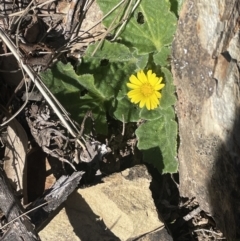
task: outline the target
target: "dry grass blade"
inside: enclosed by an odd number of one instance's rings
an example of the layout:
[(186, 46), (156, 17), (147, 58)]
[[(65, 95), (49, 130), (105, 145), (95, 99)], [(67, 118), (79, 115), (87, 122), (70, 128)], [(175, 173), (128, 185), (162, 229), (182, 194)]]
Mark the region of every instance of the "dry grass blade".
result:
[(83, 7), (82, 14), (80, 14), (78, 24), (77, 22), (76, 26), (73, 27), (72, 31), (73, 31), (70, 41), (76, 37), (77, 36), (78, 36), (80, 31), (81, 25), (83, 21), (83, 19), (84, 19), (87, 12), (94, 1), (95, 0), (86, 0), (86, 1)]
[[(18, 53), (16, 48), (12, 42), (7, 36), (4, 31), (0, 28), (0, 36), (4, 42), (13, 54), (24, 70), (28, 75), (33, 82), (41, 93), (47, 102), (51, 107), (65, 127), (74, 138), (78, 135), (74, 132), (72, 128), (66, 120), (62, 113), (58, 110), (63, 108), (62, 106), (60, 109), (58, 103), (54, 103), (50, 97), (48, 93), (51, 93), (41, 80), (39, 76), (27, 65), (22, 62), (22, 58), (21, 53)], [(19, 114), (20, 112), (24, 107), (22, 107), (11, 118), (9, 118), (8, 122), (12, 120), (15, 116)], [(77, 140), (78, 144), (85, 150), (85, 146), (84, 145), (80, 140)], [(67, 116), (68, 120), (70, 120), (71, 119)], [(3, 124), (0, 125), (1, 126), (3, 126)], [(5, 121), (4, 126), (6, 123)]]
[[(111, 14), (113, 11), (119, 7), (118, 12), (106, 32), (96, 47), (92, 54), (92, 57), (96, 52), (97, 50), (101, 45), (108, 33), (119, 27), (112, 41), (114, 41), (122, 30), (123, 28), (126, 24), (130, 16), (134, 11), (140, 2), (140, 0), (137, 0), (137, 1), (132, 8), (133, 0), (131, 0), (129, 1), (122, 1), (118, 4), (110, 11), (106, 14), (102, 20)], [(116, 20), (124, 13), (123, 17), (116, 23)], [(124, 3), (120, 8), (120, 5), (124, 2)]]
[(44, 7), (43, 6), (53, 2), (55, 2), (55, 0), (49, 0), (47, 1), (46, 1), (43, 3), (35, 5), (27, 9), (13, 13), (9, 14), (8, 16), (9, 18), (12, 17), (18, 16), (24, 14), (26, 11), (27, 10), (29, 11), (34, 10), (38, 8)]
[(2, 230), (7, 227), (7, 226), (15, 221), (20, 218), (27, 215), (29, 213), (47, 204), (52, 201), (47, 201), (49, 202), (46, 202), (28, 211), (20, 215), (12, 220), (1, 227), (0, 226), (0, 230)]
[[(65, 49), (68, 47), (74, 48), (74, 44), (78, 44), (78, 42), (80, 42), (85, 41), (89, 43), (91, 42), (95, 42), (96, 40), (100, 40), (105, 39), (106, 35), (107, 34), (97, 33), (94, 34), (90, 32), (94, 29), (99, 25), (103, 22), (102, 21), (120, 6), (124, 3), (125, 5), (126, 1), (127, 0), (121, 0), (118, 4), (111, 9), (107, 14), (102, 17), (97, 21), (92, 24), (91, 23), (91, 27), (84, 29), (82, 33), (77, 35), (75, 33), (72, 37), (69, 42), (65, 47)], [(87, 1), (84, 6), (83, 8), (83, 12), (82, 16), (85, 16), (87, 11), (90, 11), (89, 7), (96, 3), (97, 2), (93, 0), (91, 1)], [(58, 52), (63, 51), (64, 47), (63, 47), (59, 49)], [(91, 36), (89, 40), (89, 37), (89, 33), (91, 33)], [(80, 30), (78, 29), (75, 31), (77, 32)], [(109, 31), (108, 31), (109, 33), (112, 29)]]
[(137, 1), (134, 6), (133, 6), (131, 10), (130, 9), (132, 4), (132, 0), (131, 0), (130, 4), (129, 4), (127, 9), (125, 13), (123, 18), (122, 19), (122, 24), (115, 35), (115, 37), (111, 40), (114, 41), (122, 30), (123, 28), (126, 24), (131, 13), (135, 12), (134, 11), (137, 7), (141, 0), (137, 0)]

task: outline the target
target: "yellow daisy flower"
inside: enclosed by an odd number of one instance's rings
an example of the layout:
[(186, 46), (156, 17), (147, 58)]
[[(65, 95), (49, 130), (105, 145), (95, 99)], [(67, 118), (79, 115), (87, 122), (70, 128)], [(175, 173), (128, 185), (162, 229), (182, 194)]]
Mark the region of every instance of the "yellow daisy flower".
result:
[(127, 83), (127, 85), (131, 90), (127, 94), (127, 95), (130, 99), (131, 102), (136, 104), (139, 103), (139, 107), (142, 108), (145, 106), (149, 110), (155, 109), (159, 105), (161, 96), (160, 90), (165, 86), (165, 84), (161, 84), (162, 80), (162, 77), (158, 78), (155, 73), (152, 73), (152, 70), (148, 70), (147, 75), (142, 71), (144, 70), (140, 70), (137, 74), (137, 78), (135, 75), (131, 75), (129, 79), (130, 83)]

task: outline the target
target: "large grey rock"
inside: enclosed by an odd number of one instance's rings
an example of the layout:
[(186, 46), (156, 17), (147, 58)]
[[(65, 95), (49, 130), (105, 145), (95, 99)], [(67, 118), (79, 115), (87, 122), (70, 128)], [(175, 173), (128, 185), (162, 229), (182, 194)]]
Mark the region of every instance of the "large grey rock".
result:
[(74, 240), (89, 241), (131, 240), (159, 229), (164, 228), (164, 224), (159, 220), (149, 187), (151, 181), (151, 177), (148, 172), (145, 166), (137, 166), (115, 174), (103, 179), (104, 183), (84, 189), (80, 189), (67, 200), (64, 207), (39, 234), (43, 241), (57, 240), (62, 241)]
[(177, 111), (179, 126), (180, 145), (178, 154), (179, 162), (180, 188), (180, 195), (189, 198), (195, 197), (199, 203), (201, 208), (213, 216), (219, 228), (230, 241), (240, 236), (240, 188), (239, 184), (240, 176), (240, 112), (239, 77), (239, 26), (240, 4), (239, 0), (200, 0), (196, 1), (186, 0), (180, 15), (178, 27), (173, 45), (173, 57), (172, 66), (178, 98)]

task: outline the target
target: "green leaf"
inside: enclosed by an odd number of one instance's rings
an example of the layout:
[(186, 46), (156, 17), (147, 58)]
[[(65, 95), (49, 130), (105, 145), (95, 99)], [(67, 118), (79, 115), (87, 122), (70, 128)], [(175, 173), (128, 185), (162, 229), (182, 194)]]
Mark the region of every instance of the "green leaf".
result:
[(173, 107), (169, 107), (169, 108), (162, 111), (162, 114), (159, 119), (148, 121), (140, 126), (136, 131), (136, 134), (138, 138), (138, 147), (143, 153), (143, 157), (144, 161), (153, 165), (162, 173), (173, 173), (177, 172), (178, 164), (176, 159), (177, 151), (177, 124), (174, 120), (175, 116), (174, 112)]
[[(82, 64), (78, 67), (77, 72), (79, 74), (84, 74), (88, 73), (93, 74), (94, 78), (94, 83), (96, 89), (104, 95), (107, 100), (112, 97), (117, 95), (120, 90), (127, 92), (126, 91), (126, 84), (130, 75), (138, 69), (137, 64), (139, 59), (134, 56), (133, 55), (126, 46), (116, 43), (111, 43), (106, 40), (101, 48), (102, 49), (98, 49), (94, 56), (91, 56), (97, 45), (97, 43), (89, 46), (84, 57), (83, 56)], [(91, 88), (88, 88), (89, 92), (91, 92)], [(147, 59), (144, 60), (147, 62)]]
[(136, 51), (133, 53), (133, 56), (136, 58), (137, 62), (136, 60), (136, 65), (139, 70), (143, 70), (146, 66), (149, 58), (149, 54), (143, 55), (138, 55)]
[[(87, 111), (92, 110), (94, 117), (96, 120), (96, 129), (98, 133), (105, 134), (107, 129), (106, 112), (110, 112), (118, 119), (122, 122), (122, 116), (123, 114), (126, 122), (135, 121), (139, 118), (139, 110), (129, 102), (126, 98), (126, 94), (128, 90), (126, 84), (131, 74), (136, 72), (141, 67), (146, 66), (148, 59), (148, 55), (143, 56), (139, 56), (135, 53), (131, 53), (127, 47), (121, 44), (116, 43), (112, 43), (105, 41), (102, 47), (96, 53), (93, 57), (91, 55), (97, 45), (97, 43), (90, 46), (87, 51), (77, 71), (79, 75), (76, 74), (71, 64), (64, 64), (59, 62), (51, 69), (42, 74), (42, 79), (56, 97), (71, 115), (72, 118), (81, 123), (84, 116)], [(124, 98), (123, 102), (119, 99)], [(133, 113), (129, 113), (131, 109)]]
[(139, 109), (138, 105), (135, 105), (131, 103), (127, 97), (128, 96), (123, 96), (125, 97), (118, 97), (116, 101), (115, 107), (112, 110), (114, 117), (118, 119), (119, 120), (126, 122), (137, 122), (139, 119), (139, 111), (140, 113), (141, 109)]
[(66, 109), (76, 121), (79, 121), (77, 112), (81, 104), (80, 101), (80, 96), (83, 88), (80, 82), (81, 78), (91, 82), (93, 78), (91, 75), (86, 75), (79, 77), (75, 72), (71, 64), (64, 64), (61, 62), (59, 62), (50, 69), (46, 71), (41, 73), (42, 80), (59, 101)]
[(171, 53), (171, 48), (167, 47), (165, 47), (161, 49), (160, 52), (157, 53), (153, 55), (153, 57), (155, 64), (162, 66), (166, 66), (169, 65), (169, 61), (168, 59)]
[[(171, 44), (176, 27), (177, 20), (175, 15), (170, 11), (170, 4), (168, 0), (142, 0), (135, 10), (131, 15), (128, 20), (124, 28), (120, 33), (120, 41), (130, 47), (136, 48), (139, 54), (146, 54), (152, 52), (159, 52), (163, 47)], [(114, 18), (118, 17), (117, 21), (119, 21), (119, 18), (123, 16), (126, 12), (128, 8), (131, 3), (130, 9), (132, 9), (136, 1), (126, 1), (124, 7), (119, 7), (108, 16), (103, 22), (108, 28), (111, 25)], [(96, 0), (104, 14), (107, 14), (115, 6), (119, 3), (119, 0)], [(114, 34), (118, 31), (115, 29)]]
[(147, 108), (146, 107), (142, 108), (140, 114), (140, 118), (146, 120), (152, 120), (159, 119), (162, 115), (162, 111), (163, 111), (160, 105), (159, 107), (158, 107), (155, 109), (151, 110), (147, 110)]
[[(79, 123), (81, 123), (86, 113), (91, 110), (95, 119), (96, 125), (96, 129), (98, 133), (105, 134), (107, 133), (106, 116), (104, 104), (105, 98), (104, 94), (97, 89), (94, 84), (94, 80), (92, 75), (88, 74), (82, 75), (80, 76), (76, 74), (71, 64), (64, 64), (61, 62), (59, 62), (50, 69), (45, 72), (41, 73), (42, 79), (49, 89), (66, 109), (70, 114), (73, 119)], [(94, 97), (88, 95), (80, 96), (84, 86), (87, 90), (91, 90), (91, 92)]]
[(102, 45), (98, 47), (98, 42), (95, 43), (90, 45), (89, 46), (84, 56), (84, 59), (88, 58), (94, 62), (94, 64), (98, 64), (104, 59), (106, 59), (112, 62), (121, 62), (130, 61), (134, 58), (132, 54), (129, 50), (129, 48), (122, 44), (106, 41), (104, 41)]
[(78, 76), (75, 72), (72, 65), (70, 63), (66, 64), (66, 65), (61, 62), (58, 62), (57, 64), (52, 67), (52, 69), (50, 69), (40, 74), (45, 84), (46, 84), (53, 94), (57, 94), (63, 96), (74, 93), (80, 93), (83, 89), (81, 85), (78, 80)]
[[(78, 76), (79, 81), (83, 87), (87, 90), (88, 90), (89, 93), (96, 98), (96, 102), (98, 101), (103, 102), (107, 100), (112, 96), (110, 94), (110, 96), (105, 93), (99, 89), (97, 87), (94, 80), (93, 75), (90, 75), (85, 74), (83, 75)], [(89, 76), (88, 77), (88, 78), (85, 77)], [(89, 77), (91, 76), (91, 78)]]
[[(131, 121), (135, 121), (137, 119), (136, 115), (140, 112), (125, 97), (128, 91), (127, 85), (126, 84), (129, 80), (129, 76), (134, 73), (142, 67), (146, 66), (148, 59), (148, 55), (139, 56), (135, 53), (131, 53), (129, 49), (125, 46), (121, 44), (117, 43), (112, 43), (105, 41), (101, 47), (93, 56), (91, 56), (98, 43), (92, 45), (87, 49), (86, 54), (83, 58), (82, 63), (78, 68), (77, 73), (82, 74), (91, 73), (94, 77), (94, 83), (80, 83), (89, 91), (89, 95), (96, 96), (96, 90), (99, 97), (100, 95), (103, 101), (108, 102), (111, 110), (105, 110), (111, 112), (118, 120), (122, 121), (122, 115), (126, 117), (125, 122)], [(134, 113), (129, 113), (131, 109)], [(112, 101), (113, 98), (117, 101)]]
[(162, 96), (161, 100), (160, 105), (163, 109), (166, 109), (175, 104), (176, 100), (175, 89), (175, 85), (174, 87), (173, 82), (172, 73), (166, 68), (162, 67), (161, 70), (164, 75), (163, 77), (163, 81), (164, 81), (166, 85), (165, 86), (162, 90)]
[(87, 94), (80, 98), (80, 104), (78, 109), (75, 109), (78, 119), (82, 120), (87, 112), (87, 111), (91, 110), (92, 113), (94, 118), (96, 132), (99, 134), (101, 134), (106, 135), (108, 131), (107, 127), (106, 110), (105, 102), (97, 101), (96, 97), (91, 96)]

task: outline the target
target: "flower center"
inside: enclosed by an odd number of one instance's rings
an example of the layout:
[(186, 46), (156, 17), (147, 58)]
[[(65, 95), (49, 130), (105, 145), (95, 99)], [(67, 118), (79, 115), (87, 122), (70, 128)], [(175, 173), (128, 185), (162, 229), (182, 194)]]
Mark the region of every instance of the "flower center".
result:
[(148, 83), (146, 83), (142, 85), (140, 89), (141, 93), (146, 97), (147, 97), (151, 96), (154, 92), (154, 88)]

